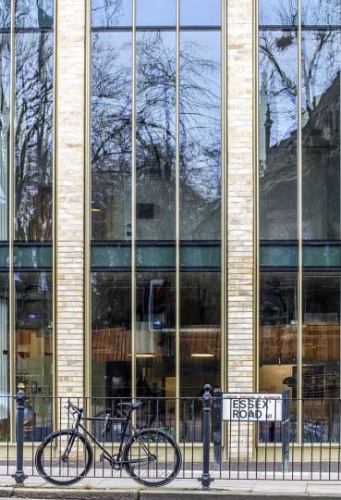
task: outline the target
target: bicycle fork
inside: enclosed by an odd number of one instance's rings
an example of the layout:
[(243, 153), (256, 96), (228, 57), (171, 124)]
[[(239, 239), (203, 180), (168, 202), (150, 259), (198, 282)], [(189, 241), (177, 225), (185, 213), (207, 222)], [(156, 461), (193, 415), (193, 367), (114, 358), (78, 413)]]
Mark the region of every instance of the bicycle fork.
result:
[(68, 463), (69, 459), (69, 455), (74, 444), (78, 431), (74, 431), (70, 433), (72, 434), (71, 435), (67, 445), (65, 451), (61, 457), (61, 461), (65, 463)]

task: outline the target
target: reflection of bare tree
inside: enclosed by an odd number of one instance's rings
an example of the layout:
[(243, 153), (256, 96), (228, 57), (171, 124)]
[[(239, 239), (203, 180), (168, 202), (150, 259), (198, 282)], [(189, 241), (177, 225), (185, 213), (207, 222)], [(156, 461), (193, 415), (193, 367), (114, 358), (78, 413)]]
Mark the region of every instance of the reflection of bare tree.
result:
[(9, 88), (10, 48), (10, 36), (9, 32), (10, 18), (10, 5), (9, 0), (5, 0), (0, 6), (0, 96), (0, 240), (4, 240), (8, 239), (7, 229), (8, 227), (7, 221), (8, 215), (8, 197), (7, 193), (8, 177), (8, 168), (9, 154), (8, 150), (9, 136), (10, 92)]
[(38, 34), (17, 34), (16, 80), (16, 119), (15, 142), (15, 162), (16, 184), (15, 194), (16, 208), (16, 238), (23, 240), (47, 240), (51, 239), (52, 213), (52, 93), (53, 88), (52, 77), (52, 69), (53, 47), (51, 34), (42, 32)]
[(93, 0), (92, 5), (92, 11), (93, 21), (96, 26), (114, 26), (118, 24), (123, 12), (122, 0)]
[(10, 15), (11, 5), (11, 1), (9, 0), (4, 0), (1, 2), (0, 9), (0, 28), (9, 28), (11, 16)]
[[(220, 124), (220, 60), (210, 55), (206, 40), (201, 41), (193, 39), (183, 43), (180, 58), (180, 99), (181, 179), (188, 205), (192, 203), (211, 213), (220, 203), (220, 171), (221, 167), (220, 152), (221, 133)], [(175, 121), (177, 68), (174, 33), (148, 32), (138, 34), (137, 45), (137, 77), (136, 100), (137, 104), (136, 133), (137, 173), (141, 200), (146, 189), (150, 190), (163, 179), (160, 197), (164, 203), (174, 203), (175, 164), (176, 150), (176, 125)], [(131, 167), (131, 102), (132, 98), (131, 77), (131, 47), (129, 39), (122, 36), (121, 43), (116, 33), (115, 38), (109, 34), (95, 33), (93, 37), (92, 144), (93, 196), (97, 203), (106, 204), (103, 188), (116, 177), (116, 182), (121, 185), (121, 193), (126, 190)], [(168, 213), (174, 212), (174, 207), (168, 206)]]
[[(53, 36), (47, 28), (51, 27), (52, 21), (50, 0), (42, 0), (35, 2), (21, 2), (17, 12), (16, 25), (29, 28), (24, 32), (17, 30), (15, 36), (15, 47), (10, 47), (9, 27), (10, 23), (10, 2), (6, 0), (0, 7), (0, 27), (5, 26), (3, 34), (0, 33), (0, 57), (3, 63), (0, 68), (0, 135), (1, 157), (0, 162), (1, 186), (1, 203), (8, 204), (6, 196), (8, 180), (9, 144), (9, 93), (10, 85), (15, 85), (15, 207), (16, 211), (15, 226), (16, 231), (15, 238), (19, 240), (32, 240), (45, 241), (51, 239), (52, 213), (52, 92)], [(10, 50), (15, 50), (16, 77), (14, 82), (10, 82), (9, 62)], [(2, 207), (1, 220), (7, 217), (7, 209)], [(45, 25), (37, 30), (41, 23)]]

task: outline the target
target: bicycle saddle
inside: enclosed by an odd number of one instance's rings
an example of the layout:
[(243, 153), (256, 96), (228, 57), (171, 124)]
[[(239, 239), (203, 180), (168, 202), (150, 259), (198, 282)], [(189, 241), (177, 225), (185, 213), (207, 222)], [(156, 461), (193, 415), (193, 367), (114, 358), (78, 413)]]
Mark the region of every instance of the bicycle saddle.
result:
[(130, 408), (133, 410), (138, 408), (142, 405), (142, 401), (138, 401), (134, 403), (132, 402), (123, 402), (117, 403), (117, 406), (121, 407)]

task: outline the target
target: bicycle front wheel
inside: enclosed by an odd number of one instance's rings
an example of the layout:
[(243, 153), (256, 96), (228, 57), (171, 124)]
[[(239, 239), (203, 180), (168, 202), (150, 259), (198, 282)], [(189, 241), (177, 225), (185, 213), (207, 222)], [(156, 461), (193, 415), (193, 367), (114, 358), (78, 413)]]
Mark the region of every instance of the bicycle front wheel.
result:
[(46, 437), (37, 450), (35, 460), (36, 467), (40, 475), (44, 477), (48, 482), (58, 485), (71, 485), (82, 479), (89, 472), (93, 459), (93, 453), (89, 441), (82, 435), (72, 430), (61, 430), (53, 433)]
[(123, 453), (123, 464), (129, 476), (139, 483), (148, 486), (162, 486), (172, 481), (177, 475), (181, 466), (181, 452), (178, 446), (171, 436), (164, 432), (156, 429), (145, 429), (133, 435), (130, 440), (126, 443)]

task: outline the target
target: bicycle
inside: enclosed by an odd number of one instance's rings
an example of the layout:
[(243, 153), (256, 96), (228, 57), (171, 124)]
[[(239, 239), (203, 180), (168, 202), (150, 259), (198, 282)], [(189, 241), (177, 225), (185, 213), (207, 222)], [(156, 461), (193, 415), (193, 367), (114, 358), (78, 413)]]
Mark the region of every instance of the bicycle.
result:
[[(109, 432), (113, 423), (119, 423), (121, 430), (118, 452), (114, 455), (83, 425), (81, 421), (97, 421), (103, 419), (83, 417), (83, 408), (76, 407), (69, 399), (67, 409), (72, 416), (74, 423), (69, 429), (55, 431), (46, 437), (38, 447), (35, 458), (35, 463), (37, 470), (48, 482), (58, 485), (71, 485), (82, 479), (88, 474), (93, 462), (93, 452), (90, 440), (102, 450), (100, 461), (106, 460), (113, 469), (118, 470), (124, 469), (132, 479), (146, 486), (162, 486), (172, 481), (178, 475), (182, 461), (180, 448), (171, 436), (162, 430), (150, 428), (137, 429), (132, 422), (132, 413), (142, 405), (142, 401), (117, 403), (114, 416), (107, 414), (104, 420), (102, 436)], [(129, 436), (125, 443), (125, 437)]]

